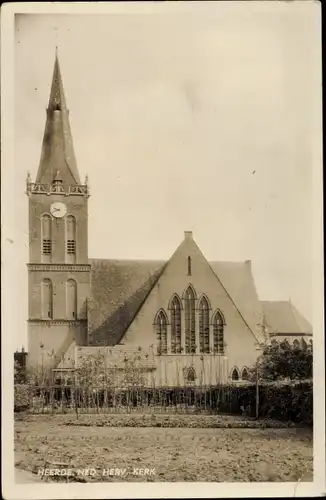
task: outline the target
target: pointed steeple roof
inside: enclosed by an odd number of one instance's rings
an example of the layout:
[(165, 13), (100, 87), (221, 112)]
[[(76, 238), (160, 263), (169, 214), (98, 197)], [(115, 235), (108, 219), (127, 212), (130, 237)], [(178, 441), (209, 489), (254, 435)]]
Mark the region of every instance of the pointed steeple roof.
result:
[(62, 80), (59, 63), (57, 49), (56, 50), (54, 68), (52, 82), (50, 95), (48, 109), (57, 110), (66, 110), (66, 104)]
[(67, 108), (64, 92), (57, 51), (56, 52), (51, 89), (47, 111), (47, 116), (44, 135), (40, 162), (36, 180), (37, 183), (51, 183), (59, 169), (61, 178), (64, 184), (80, 184), (80, 180), (75, 157), (71, 131), (69, 121), (69, 112)]

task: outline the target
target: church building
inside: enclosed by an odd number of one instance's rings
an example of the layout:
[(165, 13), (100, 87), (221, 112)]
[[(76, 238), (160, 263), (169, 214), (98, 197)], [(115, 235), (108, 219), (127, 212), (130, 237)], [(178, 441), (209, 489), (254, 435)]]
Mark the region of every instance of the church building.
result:
[(196, 243), (191, 231), (185, 231), (181, 243), (167, 261), (94, 259), (88, 257), (88, 200), (90, 195), (87, 177), (83, 183), (78, 173), (59, 63), (56, 55), (40, 161), (36, 179), (27, 178), (27, 194), (29, 198), (29, 253), (28, 274), (29, 307), (28, 326), (28, 363), (29, 367), (47, 366), (57, 372), (74, 369), (84, 357), (100, 354), (105, 357), (106, 363), (122, 370), (126, 359), (137, 354), (146, 379), (158, 385), (172, 385), (185, 382), (210, 384), (246, 380), (249, 368), (254, 364), (263, 344), (284, 339), (291, 343), (308, 345), (312, 343), (312, 327), (290, 301), (276, 302), (262, 302), (257, 295), (250, 262), (208, 262)]

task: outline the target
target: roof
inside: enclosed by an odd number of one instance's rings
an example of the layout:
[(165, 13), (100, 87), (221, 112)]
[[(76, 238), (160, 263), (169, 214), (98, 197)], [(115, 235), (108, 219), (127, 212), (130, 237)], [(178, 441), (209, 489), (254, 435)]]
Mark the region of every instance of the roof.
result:
[(92, 297), (88, 302), (88, 310), (89, 340), (90, 344), (101, 344), (114, 345), (120, 342), (124, 334), (136, 315), (164, 269), (165, 261), (123, 260), (91, 259), (90, 263), (92, 267), (91, 276)]
[[(90, 263), (92, 267), (91, 276), (92, 295), (88, 303), (89, 342), (93, 345), (114, 345), (120, 342), (127, 329), (137, 314), (152, 289), (161, 275), (167, 262), (161, 261), (128, 260), (90, 259)], [(245, 321), (255, 336), (259, 338), (261, 329), (259, 325), (262, 321), (261, 312), (261, 305), (258, 298), (251, 270), (250, 261), (244, 262), (214, 262), (210, 263), (212, 269), (230, 296)]]
[(243, 262), (211, 262), (210, 264), (213, 270), (224, 287), (233, 301), (238, 310), (257, 340), (260, 340), (261, 334), (262, 313), (261, 304), (258, 297), (251, 269), (251, 261)]
[(44, 135), (40, 162), (36, 179), (36, 183), (51, 184), (57, 174), (58, 165), (60, 165), (60, 173), (61, 179), (67, 184), (80, 184), (80, 180), (75, 157), (69, 119), (69, 113), (66, 104), (62, 79), (57, 54), (56, 56), (54, 66), (52, 82), (47, 112), (47, 116)]
[(262, 305), (264, 313), (267, 330), (273, 335), (297, 334), (304, 335), (312, 335), (312, 326), (299, 312), (290, 301), (262, 301)]

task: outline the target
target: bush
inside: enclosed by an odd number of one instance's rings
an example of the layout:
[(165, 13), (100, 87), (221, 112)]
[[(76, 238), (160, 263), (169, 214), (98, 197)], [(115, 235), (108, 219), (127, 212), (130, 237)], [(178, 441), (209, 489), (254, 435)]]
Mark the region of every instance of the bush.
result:
[[(148, 408), (170, 408), (177, 412), (196, 413), (207, 412), (215, 414), (223, 414), (243, 415), (249, 417), (255, 417), (256, 399), (256, 387), (252, 384), (237, 386), (201, 387), (149, 388), (137, 388), (133, 387), (128, 389), (76, 388), (69, 387), (55, 388), (44, 388), (36, 390), (33, 395), (41, 397), (43, 406), (76, 407), (82, 409), (119, 408), (122, 413), (125, 408), (139, 408), (144, 411)], [(299, 423), (312, 426), (313, 418), (313, 397), (312, 382), (299, 382), (294, 382), (286, 384), (274, 383), (262, 383), (259, 387), (259, 417)]]
[(14, 387), (14, 411), (17, 412), (26, 411), (30, 406), (31, 395), (30, 393), (29, 386), (25, 384), (15, 384)]

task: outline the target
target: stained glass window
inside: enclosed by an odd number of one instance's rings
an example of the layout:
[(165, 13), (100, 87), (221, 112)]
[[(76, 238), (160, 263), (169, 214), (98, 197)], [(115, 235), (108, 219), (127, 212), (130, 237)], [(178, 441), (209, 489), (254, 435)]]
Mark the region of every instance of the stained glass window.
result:
[(218, 312), (215, 315), (213, 325), (213, 338), (214, 352), (218, 354), (224, 354), (224, 327), (222, 315)]
[(158, 354), (167, 354), (167, 324), (166, 317), (163, 311), (160, 311), (160, 312), (157, 317), (156, 321), (157, 343), (157, 348)]
[(171, 305), (171, 353), (181, 353), (181, 306), (180, 299), (175, 295), (172, 300)]
[(209, 332), (210, 334), (209, 327), (209, 305), (206, 297), (203, 297), (200, 302), (199, 307), (199, 337), (200, 353), (209, 353), (210, 351)]
[(196, 337), (195, 314), (195, 295), (193, 289), (189, 286), (186, 292), (185, 297), (185, 352), (189, 354), (190, 353), (196, 353)]

